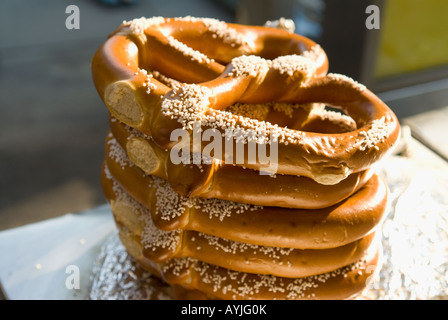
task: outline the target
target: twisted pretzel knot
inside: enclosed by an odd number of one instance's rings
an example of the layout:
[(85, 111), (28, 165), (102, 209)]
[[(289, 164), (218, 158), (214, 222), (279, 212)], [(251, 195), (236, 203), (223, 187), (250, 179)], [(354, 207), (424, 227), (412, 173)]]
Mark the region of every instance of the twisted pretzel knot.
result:
[[(136, 19), (122, 24), (99, 49), (92, 60), (92, 72), (95, 86), (110, 112), (110, 133), (106, 141), (106, 155), (102, 175), (103, 190), (110, 203), (122, 242), (134, 258), (174, 287), (197, 290), (202, 294), (220, 298), (347, 298), (365, 288), (371, 267), (377, 267), (380, 248), (374, 232), (387, 212), (387, 187), (371, 167), (393, 150), (399, 135), (399, 124), (393, 112), (369, 90), (347, 77), (328, 73), (328, 62), (325, 52), (311, 40), (284, 30), (229, 24), (212, 19), (155, 17)], [(243, 162), (234, 165), (227, 159), (237, 159), (236, 147), (214, 156), (211, 164), (196, 166), (178, 165), (169, 158), (170, 152), (178, 147), (178, 142), (170, 138), (175, 129), (182, 129), (193, 138), (199, 125), (199, 130), (214, 129), (218, 134), (213, 138), (225, 145), (229, 136), (243, 147)], [(267, 166), (261, 162), (251, 162), (248, 157), (250, 144), (278, 146), (277, 177), (259, 175)], [(346, 115), (333, 116), (324, 109), (325, 105), (341, 109)], [(236, 110), (243, 104), (254, 112), (245, 114)], [(200, 149), (195, 151), (204, 156), (206, 144), (201, 143)], [(241, 252), (234, 256), (232, 252), (237, 246)]]
[[(399, 126), (395, 115), (384, 103), (365, 87), (342, 75), (327, 74), (328, 62), (324, 51), (309, 39), (278, 29), (229, 24), (211, 19), (185, 18), (143, 18), (124, 23), (97, 52), (92, 62), (95, 85), (112, 114), (122, 122), (152, 137), (161, 148), (170, 149), (177, 143), (170, 140), (170, 134), (175, 129), (182, 128), (191, 131), (194, 123), (200, 123), (202, 129), (215, 128), (224, 135), (226, 128), (238, 129), (238, 133), (246, 143), (261, 130), (265, 138), (262, 143), (278, 142), (278, 162), (277, 173), (306, 176), (322, 184), (336, 184), (352, 173), (366, 170), (390, 152), (396, 143), (399, 135)], [(258, 104), (273, 101), (295, 104), (322, 103), (340, 108), (355, 120), (358, 129), (350, 132), (337, 134), (323, 134), (303, 131), (282, 127), (272, 123), (235, 115), (222, 109), (237, 102)], [(171, 88), (155, 79), (159, 74), (184, 83)], [(245, 158), (244, 167), (263, 170), (264, 166), (259, 163), (248, 163)]]

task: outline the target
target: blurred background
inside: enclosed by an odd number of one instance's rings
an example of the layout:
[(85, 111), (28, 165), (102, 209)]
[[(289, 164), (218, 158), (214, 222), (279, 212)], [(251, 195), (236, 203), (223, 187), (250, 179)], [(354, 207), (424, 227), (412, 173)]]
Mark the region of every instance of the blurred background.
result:
[[(106, 38), (122, 21), (144, 16), (184, 16), (209, 17), (230, 22), (259, 25), (282, 17), (293, 19), (296, 25), (296, 32), (312, 38), (322, 46), (329, 56), (330, 72), (343, 73), (365, 84), (391, 107), (402, 121), (416, 125), (413, 133), (440, 155), (446, 157), (448, 148), (446, 124), (448, 120), (448, 18), (448, 1), (386, 0), (381, 1), (343, 0), (116, 0), (1, 0), (0, 5), (0, 231), (72, 212), (77, 212), (105, 203), (100, 186), (99, 172), (103, 156), (103, 142), (108, 129), (106, 108), (99, 98), (91, 81), (90, 61), (95, 51)], [(80, 29), (66, 29), (66, 8), (70, 5), (78, 6), (80, 13)], [(368, 29), (365, 22), (370, 15), (365, 9), (372, 4), (380, 9), (380, 29)]]

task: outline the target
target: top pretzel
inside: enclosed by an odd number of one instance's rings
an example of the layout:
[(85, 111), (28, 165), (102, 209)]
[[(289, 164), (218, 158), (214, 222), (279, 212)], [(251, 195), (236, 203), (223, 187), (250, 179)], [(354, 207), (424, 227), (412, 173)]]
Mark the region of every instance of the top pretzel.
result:
[[(247, 155), (249, 142), (265, 144), (278, 143), (278, 162), (277, 173), (306, 176), (322, 184), (337, 184), (351, 174), (366, 170), (390, 153), (397, 142), (400, 130), (396, 116), (380, 99), (363, 86), (349, 78), (338, 74), (328, 74), (328, 61), (324, 51), (310, 39), (284, 30), (266, 27), (232, 24), (206, 18), (169, 18), (155, 17), (150, 19), (142, 18), (123, 23), (98, 50), (92, 61), (92, 70), (95, 86), (112, 115), (121, 121), (149, 136), (163, 149), (172, 149), (178, 141), (171, 141), (171, 132), (176, 129), (186, 129), (191, 135), (195, 125), (199, 124), (202, 130), (209, 128), (217, 129), (224, 142), (230, 128), (234, 138), (242, 141)], [(330, 134), (307, 132), (281, 126), (274, 122), (260, 121), (226, 112), (225, 108), (237, 102), (253, 104), (269, 103), (274, 101), (292, 104), (321, 103), (341, 109), (356, 121), (356, 130), (344, 133)], [(265, 164), (248, 162), (246, 157), (242, 166), (259, 170), (265, 169)], [(170, 78), (176, 80), (173, 86), (168, 86)], [(225, 153), (220, 160), (225, 161)]]

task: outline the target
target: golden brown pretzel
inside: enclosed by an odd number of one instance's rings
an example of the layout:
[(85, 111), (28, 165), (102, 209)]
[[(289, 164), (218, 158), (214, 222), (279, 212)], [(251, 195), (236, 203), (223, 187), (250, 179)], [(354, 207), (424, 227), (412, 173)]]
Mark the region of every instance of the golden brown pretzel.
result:
[[(373, 174), (373, 170), (355, 173), (336, 185), (322, 185), (309, 178), (289, 175), (278, 175), (272, 176), (260, 175), (257, 171), (223, 163), (215, 159), (212, 164), (195, 165), (175, 164), (171, 161), (169, 152), (162, 149), (149, 137), (141, 134), (115, 119), (111, 118), (110, 124), (111, 132), (134, 164), (147, 173), (167, 180), (176, 192), (183, 196), (190, 197), (215, 198), (250, 204), (274, 206), (293, 208), (308, 208), (313, 209), (327, 207), (343, 200), (355, 192), (366, 183)], [(114, 141), (108, 140), (106, 147), (109, 148)]]
[(364, 257), (356, 262), (330, 272), (302, 278), (286, 278), (269, 275), (264, 275), (235, 271), (189, 258), (172, 259), (166, 262), (158, 264), (144, 257), (140, 237), (134, 234), (121, 224), (117, 224), (121, 241), (131, 256), (139, 262), (142, 266), (160, 277), (174, 287), (179, 286), (197, 293), (202, 298), (235, 299), (262, 299), (266, 300), (299, 299), (349, 299), (355, 296), (365, 289), (373, 277), (379, 265), (381, 250), (377, 243), (371, 246)]
[[(141, 18), (123, 24), (115, 32), (99, 49), (92, 60), (92, 73), (94, 82), (101, 97), (117, 118), (147, 134), (151, 134), (150, 129), (153, 115), (159, 109), (162, 101), (161, 97), (171, 89), (154, 79), (152, 70), (163, 75), (186, 83), (203, 82), (217, 78), (224, 70), (225, 66), (215, 62), (220, 61), (227, 65), (233, 58), (248, 54), (259, 54), (269, 57), (296, 54), (306, 56), (308, 62), (313, 62), (314, 68), (319, 75), (325, 74), (328, 68), (328, 63), (324, 51), (311, 40), (285, 31), (268, 28), (226, 24), (212, 19), (173, 19), (155, 18), (149, 19)], [(208, 56), (192, 48), (185, 48), (185, 46), (197, 47)], [(142, 104), (145, 108), (139, 109)]]
[(135, 200), (115, 181), (113, 177), (107, 177), (103, 172), (103, 187), (116, 221), (124, 226), (134, 234), (140, 236), (143, 249), (143, 255), (148, 259), (156, 263), (164, 262), (170, 259), (188, 257), (233, 270), (252, 273), (267, 274), (290, 278), (303, 277), (328, 272), (357, 261), (362, 258), (374, 239), (375, 233), (370, 234), (363, 238), (337, 248), (318, 250), (305, 250), (254, 245), (218, 237), (200, 232), (179, 230), (165, 231), (159, 229), (154, 225), (150, 211)]
[(106, 142), (106, 155), (105, 159), (107, 174), (113, 177), (129, 194), (143, 205), (150, 209), (155, 224), (159, 229), (170, 230), (179, 229), (196, 231), (236, 241), (260, 245), (304, 249), (326, 249), (345, 245), (360, 239), (371, 233), (383, 220), (387, 211), (387, 187), (382, 179), (375, 175), (356, 193), (340, 203), (326, 208), (311, 210), (261, 206), (237, 203), (218, 199), (186, 198), (175, 193), (166, 181), (150, 175), (145, 174), (131, 162), (119, 145)]
[[(93, 79), (99, 93), (113, 115), (125, 123), (154, 138), (155, 142), (163, 148), (172, 148), (178, 141), (171, 141), (171, 132), (180, 128), (191, 131), (193, 123), (199, 123), (202, 129), (214, 128), (223, 133), (227, 129), (235, 129), (233, 138), (243, 139), (246, 155), (249, 142), (274, 143), (278, 138), (278, 173), (307, 176), (323, 184), (336, 184), (351, 174), (368, 169), (391, 151), (398, 139), (399, 131), (398, 120), (390, 109), (371, 92), (352, 80), (340, 75), (326, 75), (327, 65), (325, 53), (314, 43), (308, 39), (277, 29), (226, 24), (222, 23), (214, 24), (208, 20), (188, 18), (174, 19), (157, 18), (149, 19), (142, 18), (122, 25), (97, 52), (92, 62)], [(341, 108), (356, 121), (358, 128), (352, 132), (340, 134), (319, 134), (284, 128), (273, 124), (236, 116), (220, 110), (236, 102), (259, 103), (274, 101), (300, 104), (318, 102)], [(155, 69), (168, 76), (180, 81), (199, 84), (188, 84), (171, 90), (156, 80), (147, 70)], [(265, 165), (258, 163), (249, 163), (246, 156), (243, 165), (251, 168), (265, 170)], [(236, 155), (233, 149), (230, 155), (235, 160)], [(261, 136), (253, 137), (261, 129)], [(228, 65), (224, 67), (218, 61)]]
[[(175, 258), (159, 263), (147, 257), (147, 251), (144, 247), (145, 232), (141, 214), (145, 215), (144, 210), (136, 214), (142, 208), (126, 193), (121, 193), (120, 186), (115, 184), (111, 187), (112, 180), (106, 177), (102, 182), (109, 186), (105, 188), (106, 195), (110, 199), (119, 231), (120, 239), (130, 255), (136, 259), (142, 266), (165, 280), (174, 287), (180, 286), (188, 292), (195, 292), (194, 296), (200, 298), (243, 299), (347, 299), (357, 294), (367, 286), (377, 267), (379, 254), (378, 241), (373, 242), (362, 257), (358, 261), (335, 270), (310, 276), (297, 278), (286, 278), (268, 274), (250, 273), (238, 271), (221, 267), (189, 257)], [(308, 267), (313, 271), (313, 266)]]

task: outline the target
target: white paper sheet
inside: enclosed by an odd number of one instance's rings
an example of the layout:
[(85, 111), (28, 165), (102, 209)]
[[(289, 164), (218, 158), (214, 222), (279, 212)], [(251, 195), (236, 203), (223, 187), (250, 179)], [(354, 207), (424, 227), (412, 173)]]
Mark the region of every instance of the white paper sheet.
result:
[[(60, 217), (13, 229), (0, 232), (0, 280), (8, 299), (24, 299), (28, 300), (35, 299), (87, 299), (90, 288), (90, 279), (93, 262), (99, 253), (105, 238), (115, 230), (115, 225), (108, 204), (76, 214), (67, 214)], [(79, 290), (77, 283), (79, 278)]]

